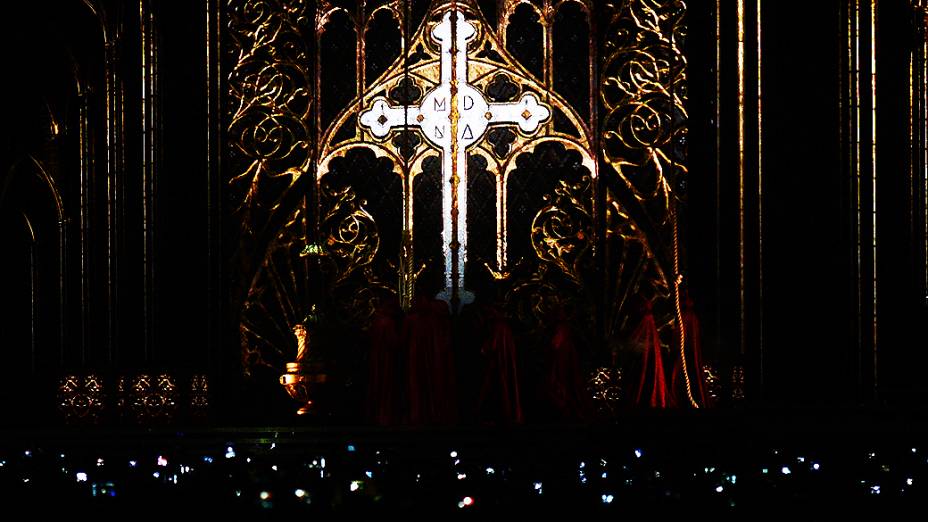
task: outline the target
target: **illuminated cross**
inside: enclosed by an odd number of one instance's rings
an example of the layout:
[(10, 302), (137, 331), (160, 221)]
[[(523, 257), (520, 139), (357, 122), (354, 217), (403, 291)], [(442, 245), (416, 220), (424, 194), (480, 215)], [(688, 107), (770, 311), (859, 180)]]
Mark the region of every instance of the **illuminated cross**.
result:
[(532, 133), (551, 115), (550, 109), (540, 103), (533, 93), (525, 93), (519, 101), (511, 103), (488, 103), (482, 94), (467, 82), (467, 42), (476, 35), (476, 28), (457, 10), (445, 14), (441, 22), (432, 29), (431, 37), (441, 46), (441, 82), (427, 94), (419, 106), (391, 106), (383, 96), (375, 99), (371, 107), (361, 114), (360, 121), (375, 137), (384, 138), (392, 129), (418, 125), (428, 140), (442, 150), (443, 196), (444, 213), (442, 239), (445, 250), (445, 287), (438, 297), (450, 303), (455, 293), (451, 290), (456, 286), (459, 302), (464, 305), (472, 300), (472, 295), (463, 288), (463, 276), (467, 245), (466, 229), (467, 215), (466, 173), (466, 149), (481, 138), (490, 123), (516, 123), (523, 132)]

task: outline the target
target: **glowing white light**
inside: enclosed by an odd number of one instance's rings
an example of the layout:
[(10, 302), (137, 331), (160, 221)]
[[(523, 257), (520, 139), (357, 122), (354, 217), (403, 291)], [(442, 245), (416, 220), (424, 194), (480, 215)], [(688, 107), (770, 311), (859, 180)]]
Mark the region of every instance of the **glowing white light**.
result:
[(276, 442), (271, 444), (270, 449), (272, 450), (276, 448)]
[(542, 482), (534, 482), (533, 486), (535, 491), (540, 495), (543, 493), (543, 486)]
[(457, 475), (457, 479), (460, 480), (462, 480), (466, 478), (468, 476), (464, 473), (458, 473)]
[(295, 496), (298, 498), (302, 498), (306, 497), (307, 493), (305, 490), (299, 488), (294, 491)]
[(261, 491), (259, 495), (259, 498), (262, 500), (268, 500), (270, 497), (270, 493), (266, 491)]
[(635, 449), (634, 453), (636, 457), (637, 458), (641, 458), (643, 454), (641, 450), (642, 449)]
[(606, 504), (611, 504), (615, 497), (611, 494), (603, 494), (601, 497), (602, 502)]
[(911, 447), (911, 452), (914, 453), (918, 452), (917, 451), (917, 448), (913, 447), (912, 449)]
[(320, 467), (323, 469), (325, 469), (326, 465), (326, 460), (324, 457), (320, 459)]
[(355, 452), (356, 450), (355, 446), (352, 444), (348, 444), (347, 447), (347, 451), (350, 452)]
[(225, 458), (229, 459), (231, 458), (235, 458), (236, 454), (232, 446), (230, 446), (226, 448)]
[(602, 480), (607, 478), (607, 472), (603, 472), (601, 475)]
[(251, 458), (250, 457), (246, 457), (246, 463), (250, 463), (251, 462)]
[(133, 460), (130, 460), (129, 462), (129, 466), (134, 468), (135, 467), (137, 466), (137, 461)]
[(486, 470), (486, 474), (489, 475), (495, 474), (495, 469), (491, 467), (487, 467)]
[(724, 491), (724, 487), (720, 485), (715, 488), (715, 490), (717, 493), (721, 493)]
[(913, 485), (913, 479), (911, 478), (907, 478), (906, 480), (906, 484), (910, 486)]
[(373, 474), (372, 471), (365, 471), (365, 474), (368, 478), (372, 478)]
[(762, 474), (768, 474), (769, 471), (768, 468), (762, 468), (762, 471), (761, 469)]
[[(441, 23), (431, 31), (432, 38), (441, 50), (440, 83), (424, 96), (420, 105), (391, 106), (383, 96), (375, 99), (368, 109), (360, 113), (359, 122), (377, 138), (384, 138), (397, 127), (418, 126), (423, 136), (442, 151), (442, 185), (443, 217), (442, 240), (445, 250), (444, 290), (437, 298), (449, 302), (453, 278), (457, 279), (462, 304), (472, 303), (473, 295), (465, 290), (463, 271), (459, 269), (455, 277), (452, 273), (452, 252), (447, 249), (456, 242), (459, 246), (456, 254), (459, 267), (464, 267), (467, 248), (467, 236), (462, 226), (452, 235), (451, 201), (456, 196), (458, 203), (456, 210), (460, 223), (467, 223), (467, 183), (452, 184), (452, 175), (467, 179), (466, 149), (482, 137), (490, 122), (517, 124), (523, 134), (531, 134), (553, 114), (551, 108), (541, 103), (534, 93), (524, 93), (519, 101), (508, 103), (488, 103), (477, 89), (467, 82), (468, 61), (466, 49), (468, 41), (476, 37), (477, 29), (460, 14), (452, 25), (450, 12), (446, 12)], [(453, 114), (452, 127), (448, 128), (449, 114)], [(457, 127), (456, 137), (452, 135), (451, 129)]]
[(87, 474), (84, 472), (80, 472), (76, 473), (76, 481), (79, 482), (85, 482), (89, 479), (88, 478)]
[(879, 495), (880, 493), (880, 487), (879, 485), (875, 485), (870, 488), (871, 494), (875, 494)]
[(581, 461), (579, 464), (579, 468), (581, 469), (585, 468), (585, 462)]
[(791, 470), (787, 466), (783, 466), (781, 469), (781, 472), (783, 475), (787, 475), (791, 474)]
[(32, 456), (32, 452), (30, 450), (26, 450), (24, 453), (24, 454), (26, 457), (30, 457)]
[[(212, 463), (213, 461), (212, 457), (207, 456), (203, 458), (203, 461), (207, 463)], [(234, 453), (231, 455), (234, 456)], [(228, 455), (227, 456), (228, 458)]]
[(361, 482), (359, 481), (352, 481), (350, 484), (350, 491), (354, 492), (361, 488)]
[(803, 463), (805, 462), (805, 458), (803, 457), (798, 457), (797, 460), (799, 463)]
[(820, 464), (818, 463), (813, 463), (812, 468), (817, 471), (818, 470), (820, 469)]
[(164, 457), (159, 455), (157, 458), (157, 465), (163, 467), (167, 467), (168, 463), (167, 459)]
[(156, 471), (152, 473), (153, 478), (160, 478), (160, 473)]
[(468, 507), (474, 504), (474, 500), (472, 497), (466, 496), (468, 497), (464, 497), (458, 504), (458, 507), (461, 508)]
[(450, 453), (450, 457), (453, 458), (457, 458), (458, 456), (458, 452), (456, 451), (451, 451)]
[(271, 468), (274, 471), (278, 471), (278, 469), (277, 465), (272, 465)]

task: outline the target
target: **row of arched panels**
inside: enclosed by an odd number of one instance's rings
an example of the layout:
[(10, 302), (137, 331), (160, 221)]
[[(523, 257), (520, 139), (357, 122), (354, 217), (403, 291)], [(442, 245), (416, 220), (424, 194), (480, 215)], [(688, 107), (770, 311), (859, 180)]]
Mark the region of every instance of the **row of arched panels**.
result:
[[(537, 261), (531, 236), (535, 217), (549, 203), (548, 199), (560, 182), (576, 183), (592, 175), (589, 157), (558, 139), (541, 140), (532, 148), (516, 155), (501, 187), (497, 164), (490, 162), (484, 154), (469, 153), (466, 179), (468, 212), (465, 281), (468, 288), (479, 291), (487, 288), (489, 268), (498, 269), (498, 252), (504, 247), (511, 266), (532, 265)], [(396, 160), (365, 144), (349, 146), (327, 162), (320, 180), (325, 192), (348, 187), (376, 224), (378, 239), (374, 265), (380, 267), (396, 266), (402, 253), (404, 184)], [(424, 265), (425, 269), (417, 283), (417, 290), (432, 295), (442, 290), (445, 249), (440, 236), (446, 210), (442, 204), (441, 159), (433, 153), (427, 153), (413, 170), (412, 190), (413, 222), (412, 232), (416, 266)], [(320, 212), (325, 216), (334, 209), (322, 208)]]
[[(365, 2), (333, 2), (330, 11), (319, 13), (319, 85), (320, 135), (351, 101), (379, 78), (404, 52), (404, 33), (412, 35), (423, 21), (430, 0), (408, 0), (408, 5), (395, 5), (369, 0)], [(576, 0), (547, 0), (535, 3), (522, 1), (512, 8), (503, 8), (500, 2), (493, 0), (480, 3), (481, 11), (493, 29), (506, 27), (496, 36), (505, 41), (505, 48), (537, 79), (563, 96), (586, 121), (590, 118), (592, 63), (590, 56), (590, 14), (586, 5)], [(404, 15), (409, 15), (404, 32)], [(550, 31), (550, 48), (546, 35)]]

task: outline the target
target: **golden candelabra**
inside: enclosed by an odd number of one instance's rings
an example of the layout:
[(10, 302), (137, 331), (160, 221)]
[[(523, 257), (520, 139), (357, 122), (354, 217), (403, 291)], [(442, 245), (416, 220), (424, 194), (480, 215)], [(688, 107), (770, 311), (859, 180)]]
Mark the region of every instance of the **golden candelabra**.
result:
[(308, 364), (306, 360), (308, 353), (308, 331), (305, 325), (299, 324), (292, 327), (292, 331), (297, 341), (297, 353), (295, 362), (286, 363), (286, 372), (280, 376), (280, 383), (286, 390), (291, 397), (299, 402), (302, 406), (296, 411), (297, 415), (307, 415), (312, 409), (316, 386), (326, 383), (327, 375), (321, 372), (317, 365)]

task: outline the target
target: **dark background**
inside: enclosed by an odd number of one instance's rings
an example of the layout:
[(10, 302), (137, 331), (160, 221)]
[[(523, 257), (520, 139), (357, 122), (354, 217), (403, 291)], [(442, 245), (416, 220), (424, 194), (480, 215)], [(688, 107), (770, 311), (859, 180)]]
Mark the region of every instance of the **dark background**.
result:
[[(259, 397), (242, 382), (235, 310), (229, 310), (230, 209), (222, 188), (229, 175), (221, 142), (224, 65), (215, 39), (207, 44), (207, 11), (218, 6), (212, 2), (147, 2), (157, 21), (158, 91), (152, 106), (161, 109), (155, 172), (146, 178), (143, 167), (139, 5), (103, 1), (109, 40), (88, 4), (76, 1), (20, 3), (2, 21), (3, 115), (0, 133), (0, 271), (4, 278), (4, 311), (0, 319), (0, 405), (5, 425), (57, 423), (53, 390), (66, 372), (97, 372), (110, 382), (125, 374), (168, 371), (182, 377), (202, 372), (211, 378), (212, 419), (223, 424), (280, 419), (290, 406), (279, 387)], [(737, 118), (737, 21), (734, 6), (725, 5), (720, 18), (721, 62), (717, 64), (714, 6), (693, 2), (688, 8), (689, 32), (685, 45), (689, 68), (689, 170), (685, 233), (687, 278), (703, 324), (706, 358), (719, 366), (725, 379), (735, 366), (744, 366), (748, 405), (850, 407), (869, 405), (914, 408), (925, 399), (928, 383), (920, 377), (926, 364), (925, 197), (924, 169), (910, 178), (908, 58), (921, 30), (906, 1), (879, 2), (877, 38), (876, 206), (869, 178), (873, 158), (863, 153), (859, 188), (852, 159), (854, 119), (849, 88), (847, 2), (764, 1), (762, 15), (763, 162), (758, 166), (755, 2), (747, 2), (744, 242), (740, 242)], [(107, 124), (108, 74), (116, 74), (125, 112)], [(861, 30), (863, 74), (869, 75), (869, 11), (865, 9)], [(859, 122), (864, 152), (870, 147), (867, 117)], [(870, 111), (869, 81), (864, 80), (862, 115)], [(742, 247), (745, 253), (743, 302), (738, 261)], [(872, 332), (874, 286), (876, 291), (877, 336)], [(871, 272), (874, 233), (877, 238), (875, 275)], [(88, 112), (86, 129), (81, 127), (81, 109)], [(858, 227), (858, 187), (862, 217)]]

